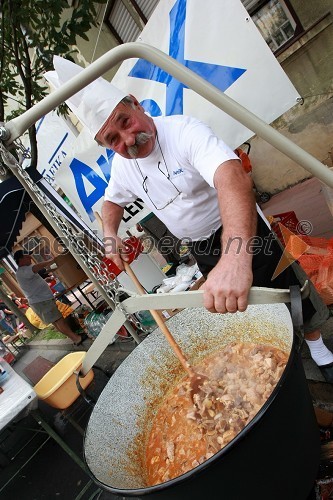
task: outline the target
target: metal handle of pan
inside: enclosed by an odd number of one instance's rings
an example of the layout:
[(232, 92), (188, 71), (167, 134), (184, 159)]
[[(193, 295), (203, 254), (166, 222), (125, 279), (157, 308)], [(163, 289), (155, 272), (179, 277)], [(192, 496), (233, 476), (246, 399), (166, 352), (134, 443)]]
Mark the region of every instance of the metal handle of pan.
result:
[(302, 303), (302, 299), (300, 287), (296, 285), (292, 285), (294, 286), (290, 286), (291, 308), (290, 309), (294, 332), (298, 340), (298, 344), (297, 346), (298, 350), (300, 349), (304, 340), (303, 312)]
[[(132, 314), (141, 310), (160, 309), (179, 309), (195, 307), (203, 307), (203, 291), (200, 290), (175, 293), (137, 295), (132, 296), (121, 303), (121, 308), (116, 308), (112, 315), (102, 329), (100, 333), (92, 345), (87, 352), (82, 364), (81, 374), (86, 375), (114, 337), (119, 329), (127, 319), (125, 313)], [(249, 304), (290, 303), (290, 290), (284, 289), (280, 290), (260, 287), (251, 287), (249, 295)], [(301, 297), (303, 301), (309, 294), (309, 285), (307, 280), (301, 289)]]
[[(136, 295), (129, 298), (122, 302), (122, 306), (126, 312), (131, 314), (138, 311), (152, 309), (156, 310), (167, 309), (180, 309), (198, 307), (203, 307), (203, 300), (204, 290), (199, 290), (174, 293), (156, 294), (152, 294), (140, 296)], [(279, 289), (260, 287), (251, 287), (248, 298), (249, 305), (258, 304), (288, 303), (291, 301), (289, 289)], [(307, 280), (301, 289), (301, 297), (303, 301), (309, 294), (309, 284)]]

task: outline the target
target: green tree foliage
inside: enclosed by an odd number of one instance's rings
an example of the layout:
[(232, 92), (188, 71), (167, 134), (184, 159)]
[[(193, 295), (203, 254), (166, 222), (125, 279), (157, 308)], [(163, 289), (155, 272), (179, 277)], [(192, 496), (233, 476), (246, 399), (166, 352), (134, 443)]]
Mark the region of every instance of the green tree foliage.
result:
[[(76, 0), (71, 8), (67, 0), (0, 0), (1, 12), (0, 39), (0, 122), (8, 121), (31, 107), (42, 99), (47, 93), (47, 87), (41, 75), (52, 68), (52, 59), (54, 54), (70, 59), (76, 50), (75, 46), (79, 37), (88, 41), (87, 33), (92, 26), (96, 25), (96, 4), (104, 4), (107, 0), (98, 0), (94, 2), (87, 0)], [(29, 128), (29, 134), (31, 150), (31, 165), (37, 167), (37, 146), (35, 125)], [(16, 103), (15, 111), (7, 112), (7, 104), (11, 100)]]

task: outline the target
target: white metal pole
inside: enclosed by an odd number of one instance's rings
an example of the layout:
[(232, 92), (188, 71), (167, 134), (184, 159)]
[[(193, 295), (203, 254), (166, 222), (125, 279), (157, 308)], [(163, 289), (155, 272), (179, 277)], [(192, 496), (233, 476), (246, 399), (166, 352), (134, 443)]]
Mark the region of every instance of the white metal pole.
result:
[(326, 184), (333, 188), (333, 173), (318, 160), (252, 113), (192, 71), (158, 49), (140, 42), (134, 42), (121, 45), (112, 49), (94, 62), (87, 68), (68, 82), (18, 117), (5, 124), (5, 128), (9, 131), (10, 137), (5, 144), (9, 144), (25, 132), (30, 126), (47, 113), (120, 62), (130, 58), (140, 58), (145, 59), (160, 67), (219, 108), (251, 130)]

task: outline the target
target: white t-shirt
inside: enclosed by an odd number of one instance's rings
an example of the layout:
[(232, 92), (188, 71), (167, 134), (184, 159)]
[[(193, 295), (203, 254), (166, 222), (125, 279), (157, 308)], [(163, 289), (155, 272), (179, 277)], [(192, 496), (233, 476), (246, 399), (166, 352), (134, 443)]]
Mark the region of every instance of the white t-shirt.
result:
[(19, 267), (16, 272), (16, 276), (17, 280), (25, 295), (28, 300), (29, 304), (32, 304), (52, 299), (53, 297), (52, 291), (47, 283), (38, 273), (34, 273), (32, 270), (33, 265)]
[(148, 157), (135, 160), (128, 160), (116, 154), (113, 161), (110, 181), (105, 193), (105, 200), (114, 202), (122, 207), (140, 197), (145, 203), (177, 238), (188, 238), (195, 240), (208, 237), (221, 226), (221, 219), (216, 190), (213, 183), (213, 177), (219, 165), (231, 159), (239, 159), (231, 149), (223, 141), (218, 138), (208, 126), (193, 118), (181, 115), (153, 118), (157, 131), (157, 139), (153, 150)]

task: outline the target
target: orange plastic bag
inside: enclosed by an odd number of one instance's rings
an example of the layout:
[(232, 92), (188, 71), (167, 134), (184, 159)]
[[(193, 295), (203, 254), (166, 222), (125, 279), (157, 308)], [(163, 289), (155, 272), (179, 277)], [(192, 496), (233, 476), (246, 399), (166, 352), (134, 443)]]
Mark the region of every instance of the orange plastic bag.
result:
[(70, 315), (73, 312), (73, 308), (66, 304), (58, 300), (56, 300), (56, 303), (57, 307), (62, 314), (63, 317), (65, 318)]
[(246, 173), (251, 173), (252, 171), (252, 166), (248, 153), (247, 153), (240, 148), (238, 148), (234, 150), (234, 152), (240, 159), (241, 160), (242, 166)]
[(333, 304), (333, 238), (327, 240), (323, 238), (307, 237), (306, 242), (309, 246), (307, 250), (298, 259), (300, 264), (310, 278), (324, 302), (328, 305)]

